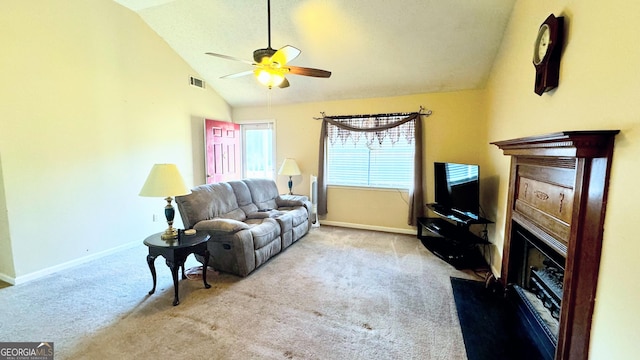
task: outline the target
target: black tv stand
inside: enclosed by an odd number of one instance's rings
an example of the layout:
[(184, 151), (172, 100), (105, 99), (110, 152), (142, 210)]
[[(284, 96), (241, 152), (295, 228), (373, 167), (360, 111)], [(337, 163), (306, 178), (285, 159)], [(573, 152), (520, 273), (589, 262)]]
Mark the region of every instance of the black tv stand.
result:
[[(469, 269), (486, 268), (486, 262), (479, 252), (477, 245), (485, 245), (490, 243), (486, 240), (469, 231), (470, 226), (474, 224), (488, 224), (493, 222), (489, 220), (481, 217), (472, 217), (447, 209), (440, 207), (436, 204), (427, 204), (427, 207), (440, 217), (422, 217), (417, 219), (418, 227), (417, 236), (426, 248), (434, 254), (448, 263), (459, 269)], [(428, 235), (423, 235), (423, 229), (427, 230)]]

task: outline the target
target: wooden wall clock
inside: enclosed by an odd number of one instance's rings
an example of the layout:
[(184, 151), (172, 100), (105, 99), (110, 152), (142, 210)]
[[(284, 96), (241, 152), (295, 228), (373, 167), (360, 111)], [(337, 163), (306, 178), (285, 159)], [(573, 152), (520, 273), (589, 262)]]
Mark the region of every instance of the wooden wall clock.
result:
[(538, 32), (534, 47), (533, 61), (536, 71), (534, 92), (539, 95), (558, 86), (560, 62), (564, 33), (564, 17), (555, 17), (552, 13), (541, 25)]

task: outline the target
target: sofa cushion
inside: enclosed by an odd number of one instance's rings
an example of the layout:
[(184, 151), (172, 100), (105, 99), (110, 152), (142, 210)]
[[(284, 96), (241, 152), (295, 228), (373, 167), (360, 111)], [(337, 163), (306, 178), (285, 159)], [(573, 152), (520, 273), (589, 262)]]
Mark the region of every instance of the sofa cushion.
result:
[(281, 215), (287, 213), (279, 210), (270, 210), (268, 211), (259, 211), (249, 214), (247, 214), (247, 218), (250, 219), (257, 219), (272, 218), (276, 218)]
[(248, 216), (258, 211), (258, 207), (252, 201), (251, 193), (245, 182), (239, 180), (234, 181), (229, 181), (228, 183), (232, 188), (236, 197), (239, 208), (243, 210), (246, 216)]
[(249, 219), (245, 222), (250, 226), (249, 232), (252, 234), (253, 240), (254, 249), (258, 249), (277, 239), (279, 242), (279, 238), (281, 230), (279, 225), (276, 220), (269, 218), (263, 219)]
[(258, 209), (276, 209), (277, 205), (276, 200), (279, 196), (278, 188), (273, 180), (267, 179), (245, 179), (243, 181), (247, 186), (251, 194), (252, 202), (256, 205)]
[(294, 227), (304, 222), (307, 222), (309, 217), (307, 209), (304, 207), (296, 207), (292, 208), (286, 207), (282, 207), (278, 209), (280, 210), (287, 213), (288, 215), (292, 217), (292, 224)]
[(224, 218), (242, 221), (246, 219), (245, 213), (239, 208), (234, 191), (228, 183), (217, 183), (198, 186), (192, 189), (192, 193), (184, 196), (177, 196), (175, 200), (178, 206), (185, 228), (191, 228), (200, 221), (216, 218)]

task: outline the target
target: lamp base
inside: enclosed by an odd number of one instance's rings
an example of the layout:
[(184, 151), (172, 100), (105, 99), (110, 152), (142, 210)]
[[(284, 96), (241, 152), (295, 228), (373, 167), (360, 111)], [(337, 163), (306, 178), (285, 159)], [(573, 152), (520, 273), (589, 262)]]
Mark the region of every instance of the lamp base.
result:
[(168, 227), (162, 235), (161, 233), (161, 239), (166, 240), (173, 240), (178, 238), (178, 231), (172, 226), (175, 214), (175, 210), (172, 205), (172, 197), (168, 197), (164, 199), (167, 201), (167, 205), (165, 207), (165, 216), (167, 220)]
[(174, 228), (169, 228), (162, 234), (161, 235), (161, 239), (164, 240), (173, 240), (178, 238), (178, 233), (176, 229)]

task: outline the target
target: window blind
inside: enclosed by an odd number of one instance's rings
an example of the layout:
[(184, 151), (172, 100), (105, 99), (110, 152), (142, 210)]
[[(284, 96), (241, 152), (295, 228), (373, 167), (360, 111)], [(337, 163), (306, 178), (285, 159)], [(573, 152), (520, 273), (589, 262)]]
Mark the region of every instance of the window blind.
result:
[(408, 143), (404, 141), (399, 141), (394, 144), (386, 140), (379, 145), (377, 141), (372, 145), (368, 145), (364, 140), (355, 144), (351, 142), (330, 144), (327, 148), (327, 184), (332, 185), (354, 186), (388, 188), (398, 188), (407, 189), (411, 187), (413, 178), (414, 143)]

